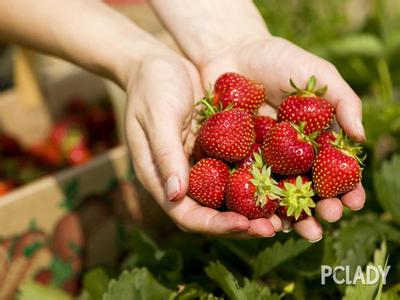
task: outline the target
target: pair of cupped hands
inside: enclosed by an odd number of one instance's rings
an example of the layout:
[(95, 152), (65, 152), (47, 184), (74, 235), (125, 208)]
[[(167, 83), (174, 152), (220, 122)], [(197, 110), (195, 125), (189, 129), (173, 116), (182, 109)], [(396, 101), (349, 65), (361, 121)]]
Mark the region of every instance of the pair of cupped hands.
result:
[[(361, 142), (366, 140), (361, 120), (361, 101), (332, 64), (310, 53), (283, 39), (275, 37), (268, 37), (242, 42), (208, 55), (204, 63), (196, 66), (185, 58), (172, 51), (166, 51), (145, 57), (128, 83), (128, 105), (126, 113), (126, 128), (128, 145), (130, 149), (136, 174), (143, 185), (154, 197), (160, 206), (176, 224), (180, 228), (185, 231), (217, 236), (241, 238), (270, 237), (282, 229), (282, 222), (278, 216), (250, 220), (236, 212), (222, 212), (202, 206), (187, 196), (189, 166), (188, 159), (195, 136), (194, 105), (220, 74), (230, 71), (237, 72), (266, 85), (267, 98), (259, 113), (273, 115), (276, 108), (284, 97), (283, 90), (290, 90), (289, 79), (293, 79), (299, 86), (304, 86), (311, 75), (316, 75), (318, 85), (329, 85), (326, 97), (335, 107), (337, 121), (347, 134), (355, 140)], [(331, 222), (339, 220), (342, 216), (344, 205), (354, 211), (361, 209), (365, 201), (365, 193), (361, 183), (356, 189), (338, 198), (322, 199), (317, 204), (316, 211), (318, 218)], [(300, 235), (311, 242), (316, 242), (322, 238), (323, 230), (316, 217), (312, 216), (294, 224), (293, 229)]]

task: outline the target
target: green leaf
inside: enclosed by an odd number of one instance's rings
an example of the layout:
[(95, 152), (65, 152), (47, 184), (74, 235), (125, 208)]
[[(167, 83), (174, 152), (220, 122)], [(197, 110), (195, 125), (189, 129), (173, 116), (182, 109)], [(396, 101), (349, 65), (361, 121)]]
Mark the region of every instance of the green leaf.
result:
[(39, 284), (35, 282), (28, 282), (23, 284), (20, 288), (18, 293), (15, 299), (22, 300), (72, 300), (73, 298), (67, 294), (60, 290), (56, 288)]
[(279, 295), (275, 294), (271, 294), (269, 288), (266, 286), (261, 286), (258, 282), (252, 281), (246, 278), (244, 280), (244, 286), (240, 288), (238, 281), (233, 274), (226, 269), (221, 263), (217, 261), (218, 262), (212, 262), (209, 266), (205, 268), (205, 271), (209, 277), (215, 281), (225, 293), (229, 299), (236, 300), (258, 299), (263, 300), (273, 300), (280, 299)]
[(64, 189), (64, 193), (65, 197), (63, 201), (60, 206), (68, 211), (70, 211), (73, 209), (79, 195), (79, 180), (75, 179), (68, 183)]
[(205, 268), (205, 271), (208, 276), (216, 282), (227, 295), (231, 299), (246, 299), (242, 290), (241, 290), (237, 280), (221, 263), (217, 261), (218, 262), (211, 262), (209, 266)]
[(133, 251), (131, 255), (124, 261), (122, 268), (125, 269), (131, 269), (137, 267), (147, 267), (152, 273), (156, 275), (158, 279), (164, 280), (172, 284), (179, 279), (183, 268), (183, 263), (181, 253), (173, 249), (164, 250), (160, 250), (151, 238), (142, 231), (136, 229), (131, 232), (129, 239), (131, 244), (130, 247)]
[(169, 298), (176, 300), (223, 300), (223, 298), (220, 298), (215, 296), (210, 293), (206, 292), (201, 286), (195, 283), (194, 284), (190, 284), (186, 286), (180, 292), (176, 292)]
[(374, 35), (367, 33), (363, 34), (354, 34), (343, 37), (332, 41), (326, 46), (326, 50), (329, 54), (337, 56), (358, 56), (375, 57), (379, 57), (383, 55), (384, 51), (384, 47), (381, 40)]
[(254, 271), (253, 278), (259, 278), (265, 275), (275, 267), (288, 260), (295, 257), (310, 248), (313, 245), (304, 240), (300, 239), (299, 240), (289, 239), (283, 244), (280, 242), (276, 242), (270, 247), (268, 247), (258, 254), (253, 264)]
[(67, 280), (71, 278), (74, 274), (74, 272), (71, 264), (69, 261), (65, 261), (57, 257), (54, 257), (51, 263), (51, 270), (53, 274), (53, 276), (52, 283), (56, 286), (60, 286)]
[(391, 160), (384, 162), (379, 171), (374, 173), (374, 187), (376, 192), (377, 198), (382, 207), (393, 216), (393, 220), (400, 223), (400, 207), (399, 203), (400, 187), (400, 155), (394, 155)]
[(400, 283), (398, 283), (386, 291), (382, 293), (381, 300), (396, 300), (400, 299)]
[(125, 271), (121, 274), (117, 280), (111, 280), (111, 281), (108, 287), (108, 291), (103, 295), (103, 300), (110, 300), (133, 299), (137, 300), (160, 299), (168, 299), (172, 292), (171, 290), (163, 286), (158, 282), (154, 278), (148, 270), (144, 268), (138, 268), (131, 271)]
[[(381, 299), (380, 294), (382, 287), (382, 277), (376, 284), (363, 284), (358, 280), (355, 286), (350, 285), (346, 287), (345, 294), (342, 300), (364, 300)], [(380, 249), (375, 250), (374, 257), (374, 262), (369, 264), (376, 267), (380, 266), (383, 268), (385, 268), (387, 264), (387, 247), (385, 242), (382, 242)], [(367, 275), (364, 271), (364, 277)]]
[(400, 105), (397, 103), (387, 103), (378, 99), (369, 99), (363, 102), (363, 115), (364, 125), (367, 137), (368, 137), (366, 143), (369, 147), (373, 148), (376, 144), (383, 134), (388, 135), (393, 134), (399, 131), (397, 124), (399, 124), (400, 120)]
[[(381, 240), (386, 239), (393, 241), (400, 241), (400, 232), (394, 227), (384, 222), (375, 214), (370, 213), (368, 214), (356, 216), (350, 220), (342, 221), (340, 225), (340, 229), (334, 232), (334, 238), (333, 247), (337, 258), (336, 265), (348, 265), (350, 268), (350, 276), (354, 276), (356, 270), (356, 266), (367, 264), (376, 247), (376, 243)], [(341, 278), (342, 274), (338, 274), (338, 278)]]
[(91, 300), (101, 300), (103, 296), (103, 295), (107, 290), (107, 289), (110, 279), (108, 275), (104, 269), (100, 268), (96, 268), (91, 270), (84, 274), (83, 281), (83, 287), (90, 297)]
[(243, 291), (246, 296), (245, 300), (246, 299), (255, 299), (274, 300), (278, 300), (280, 299), (279, 295), (275, 294), (271, 294), (269, 288), (265, 286), (261, 286), (258, 282), (254, 281), (250, 281), (249, 279), (245, 278), (244, 280), (244, 284)]

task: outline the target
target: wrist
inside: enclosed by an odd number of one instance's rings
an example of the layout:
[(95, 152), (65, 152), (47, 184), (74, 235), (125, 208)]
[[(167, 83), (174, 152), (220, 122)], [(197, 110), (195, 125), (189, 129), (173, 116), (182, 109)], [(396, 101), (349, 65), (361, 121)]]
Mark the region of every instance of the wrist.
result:
[(262, 18), (257, 9), (251, 1), (245, 0), (221, 0), (217, 1), (207, 0), (200, 1), (195, 4), (191, 1), (173, 0), (166, 1), (160, 0), (151, 0), (151, 3), (168, 29), (174, 36), (185, 53), (196, 66), (200, 68), (215, 56), (224, 51), (252, 40), (267, 38), (270, 34)]
[(165, 45), (152, 37), (144, 33), (142, 37), (138, 38), (136, 34), (134, 39), (130, 40), (126, 40), (127, 35), (126, 34), (124, 44), (119, 46), (110, 58), (107, 69), (110, 71), (111, 77), (119, 86), (125, 90), (129, 88), (130, 83), (136, 79), (139, 68), (143, 61), (153, 58), (176, 59), (180, 56), (177, 53)]

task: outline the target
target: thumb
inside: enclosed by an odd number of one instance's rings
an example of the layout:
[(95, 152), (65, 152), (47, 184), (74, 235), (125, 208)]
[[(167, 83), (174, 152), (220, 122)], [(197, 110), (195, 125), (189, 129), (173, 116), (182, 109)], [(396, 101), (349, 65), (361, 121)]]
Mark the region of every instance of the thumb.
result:
[(177, 200), (184, 197), (188, 188), (188, 160), (185, 154), (183, 145), (181, 124), (176, 116), (172, 116), (164, 112), (152, 123), (151, 128), (147, 131), (154, 162), (158, 170), (164, 185), (165, 192), (167, 200)]

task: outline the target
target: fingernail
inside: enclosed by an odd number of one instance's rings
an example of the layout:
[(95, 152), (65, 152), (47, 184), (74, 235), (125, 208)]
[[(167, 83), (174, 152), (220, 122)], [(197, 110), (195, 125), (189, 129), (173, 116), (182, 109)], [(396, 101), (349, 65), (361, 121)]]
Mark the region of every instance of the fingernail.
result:
[(291, 222), (286, 220), (282, 220), (282, 232), (287, 233), (291, 232), (292, 228), (292, 226)]
[(359, 121), (357, 121), (356, 126), (358, 134), (365, 142), (366, 137), (365, 136), (365, 131), (363, 126), (361, 122)]
[(276, 233), (277, 232), (278, 232), (282, 230), (282, 224), (281, 220), (277, 217), (272, 217), (269, 219)]
[(316, 243), (320, 241), (323, 237), (322, 234), (318, 239), (314, 240), (307, 240), (311, 243)]
[(178, 177), (179, 176), (174, 175), (170, 177), (169, 177), (166, 183), (166, 191), (168, 199), (169, 201), (174, 200), (174, 199), (180, 191), (180, 181)]
[(268, 233), (267, 235), (266, 233), (254, 235), (257, 237), (262, 238), (271, 238), (275, 236), (277, 234), (274, 232), (271, 234)]

